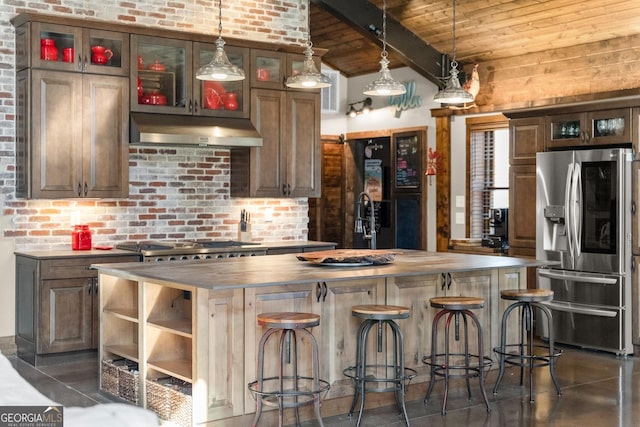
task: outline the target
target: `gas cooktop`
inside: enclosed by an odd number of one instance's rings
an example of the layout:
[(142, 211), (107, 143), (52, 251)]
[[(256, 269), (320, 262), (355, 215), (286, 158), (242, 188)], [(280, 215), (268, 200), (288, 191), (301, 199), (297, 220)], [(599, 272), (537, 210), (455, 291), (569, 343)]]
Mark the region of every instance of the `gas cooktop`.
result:
[(187, 249), (228, 248), (245, 246), (250, 245), (259, 245), (259, 243), (234, 241), (190, 240), (183, 240), (179, 241), (132, 241), (122, 242), (116, 245), (117, 249), (133, 251), (137, 252), (159, 250), (174, 250), (179, 251)]

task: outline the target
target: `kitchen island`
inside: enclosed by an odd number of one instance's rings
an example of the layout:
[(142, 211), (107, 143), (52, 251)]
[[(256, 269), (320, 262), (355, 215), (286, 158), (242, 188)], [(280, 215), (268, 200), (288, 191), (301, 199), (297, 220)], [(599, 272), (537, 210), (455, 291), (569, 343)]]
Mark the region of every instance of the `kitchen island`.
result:
[[(498, 345), (500, 317), (507, 303), (498, 298), (501, 289), (526, 287), (526, 268), (541, 265), (534, 260), (504, 257), (401, 250), (392, 264), (340, 267), (299, 261), (295, 254), (230, 259), (220, 262), (128, 263), (98, 265), (100, 286), (100, 355), (103, 361), (124, 358), (138, 365), (139, 375), (136, 380), (136, 403), (155, 410), (157, 383), (167, 377), (181, 381), (192, 386), (189, 402), (193, 424), (214, 425), (244, 425), (254, 410), (254, 401), (246, 385), (255, 378), (256, 352), (262, 331), (256, 322), (256, 315), (263, 312), (282, 311), (301, 311), (317, 313), (321, 316), (320, 326), (312, 330), (320, 346), (321, 377), (330, 382), (331, 388), (323, 407), (324, 416), (346, 412), (345, 406), (353, 392), (353, 387), (341, 371), (354, 363), (356, 333), (359, 323), (351, 314), (351, 306), (361, 304), (391, 304), (411, 307), (412, 316), (398, 323), (404, 332), (406, 365), (419, 371), (409, 390), (409, 397), (423, 395), (429, 369), (420, 361), (431, 347), (431, 320), (437, 311), (429, 306), (429, 298), (444, 295), (464, 295), (485, 297), (485, 308), (477, 312), (484, 326), (485, 342), (484, 354), (491, 355), (491, 348)], [(388, 401), (372, 399), (371, 404), (391, 403), (393, 398)], [(101, 387), (105, 388), (103, 373)]]

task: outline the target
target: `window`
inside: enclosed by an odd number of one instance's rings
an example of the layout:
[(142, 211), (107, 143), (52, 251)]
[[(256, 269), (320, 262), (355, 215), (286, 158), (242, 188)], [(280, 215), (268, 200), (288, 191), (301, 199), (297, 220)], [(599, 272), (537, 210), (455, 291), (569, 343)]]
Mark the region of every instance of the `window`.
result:
[(495, 116), (468, 118), (466, 122), (467, 136), (467, 212), (466, 233), (469, 238), (484, 238), (495, 233), (492, 229), (492, 214), (494, 209), (508, 209), (509, 197), (509, 145), (508, 122), (506, 118), (501, 116)]

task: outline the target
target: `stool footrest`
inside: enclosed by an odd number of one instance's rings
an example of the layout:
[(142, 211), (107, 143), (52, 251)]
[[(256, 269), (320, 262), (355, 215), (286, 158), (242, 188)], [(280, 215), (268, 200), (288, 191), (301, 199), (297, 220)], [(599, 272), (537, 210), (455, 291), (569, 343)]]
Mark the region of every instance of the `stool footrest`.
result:
[[(357, 370), (356, 366), (351, 366), (343, 370), (344, 375), (353, 380), (354, 384), (356, 384), (360, 381), (365, 383), (386, 384), (390, 383), (394, 385), (390, 386), (384, 387), (366, 387), (364, 391), (371, 392), (383, 392), (396, 391), (400, 390), (400, 383), (404, 382), (405, 386), (409, 384), (413, 378), (417, 377), (417, 371), (413, 369), (405, 367), (404, 370), (404, 375), (396, 377), (377, 377), (374, 375), (366, 375), (362, 378), (357, 376)], [(394, 369), (394, 365), (367, 365), (365, 371), (366, 373), (367, 369)]]
[[(492, 350), (499, 355), (504, 356), (504, 362), (510, 365), (524, 367), (529, 366), (529, 361), (533, 360), (533, 367), (539, 367), (548, 366), (551, 362), (552, 358), (560, 357), (563, 353), (563, 349), (555, 349), (554, 353), (550, 355), (550, 349), (548, 346), (540, 345), (533, 345), (533, 349), (546, 350), (546, 354), (520, 354), (519, 351), (522, 345), (518, 344), (509, 344), (504, 346), (506, 350), (502, 351), (501, 347), (496, 347)], [(518, 348), (517, 352), (507, 350), (511, 348)], [(530, 347), (526, 345), (521, 348), (526, 350)]]
[[(435, 361), (432, 361), (431, 355), (424, 356), (422, 360), (427, 365), (432, 366), (434, 375), (444, 377), (446, 376), (445, 372), (447, 369), (457, 371), (466, 371), (463, 373), (458, 374), (449, 372), (448, 377), (475, 377), (479, 376), (481, 367), (484, 370), (491, 368), (493, 361), (490, 357), (483, 356), (483, 362), (482, 366), (480, 364), (479, 355), (471, 354), (466, 355), (469, 359), (469, 364), (451, 364), (447, 365), (445, 362), (445, 353), (436, 354)], [(465, 353), (449, 353), (449, 359), (465, 359)], [(471, 370), (472, 374), (469, 373)]]
[(313, 389), (315, 379), (311, 377), (297, 376), (299, 377), (287, 376), (283, 376), (284, 382), (296, 381), (298, 385), (303, 386), (297, 390), (288, 388), (284, 390), (275, 389), (277, 390), (264, 391), (265, 384), (279, 386), (280, 378), (276, 376), (263, 379), (263, 390), (258, 390), (258, 380), (254, 381), (248, 384), (249, 390), (255, 399), (261, 399), (264, 405), (277, 407), (280, 406), (279, 402), (282, 397), (282, 408), (293, 408), (309, 404), (314, 403), (315, 396), (328, 393), (330, 386), (328, 382), (322, 379), (318, 380), (320, 388), (316, 390)]

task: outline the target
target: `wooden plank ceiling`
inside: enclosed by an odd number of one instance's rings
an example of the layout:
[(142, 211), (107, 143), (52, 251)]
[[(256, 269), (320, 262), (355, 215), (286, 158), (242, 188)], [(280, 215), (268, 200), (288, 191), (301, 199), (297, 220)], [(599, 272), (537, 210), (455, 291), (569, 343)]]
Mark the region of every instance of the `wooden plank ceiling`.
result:
[[(640, 1), (636, 0), (488, 0), (458, 0), (456, 4), (456, 59), (468, 73), (473, 63), (480, 63), (481, 80), (485, 83), (484, 100), (495, 105), (495, 98), (487, 99), (489, 89), (495, 91), (501, 84), (498, 79), (534, 79), (532, 96), (548, 98), (574, 96), (586, 91), (602, 90), (608, 92), (640, 87), (640, 82), (627, 81), (623, 76), (636, 75), (640, 62)], [(340, 16), (330, 7), (333, 0), (311, 0), (310, 35), (315, 46), (329, 50), (323, 57), (324, 62), (349, 77), (376, 72), (379, 68), (381, 42), (372, 31), (361, 27), (357, 16)], [(400, 24), (436, 51), (451, 55), (453, 50), (452, 25), (452, 0), (387, 0), (388, 22)], [(401, 41), (389, 47), (390, 69), (406, 65), (429, 78), (427, 74), (406, 59), (424, 54), (424, 49), (409, 51)], [(565, 93), (560, 88), (549, 91), (541, 87), (557, 79), (562, 73), (592, 79), (592, 87), (582, 86), (578, 93)], [(500, 98), (502, 104), (519, 105), (527, 94)], [(625, 80), (612, 85), (596, 83), (593, 78), (612, 79), (611, 73)], [(368, 0), (381, 11), (379, 20), (371, 25), (382, 28), (382, 0)], [(546, 74), (546, 79), (536, 80), (537, 76)], [(387, 40), (391, 38), (389, 24)], [(347, 2), (364, 0), (341, 0)], [(581, 71), (587, 67), (592, 71)]]

